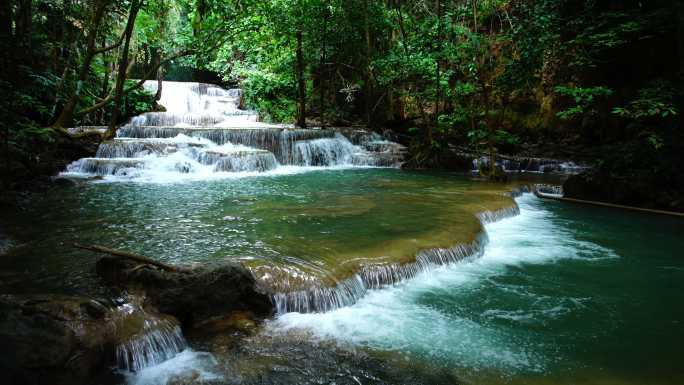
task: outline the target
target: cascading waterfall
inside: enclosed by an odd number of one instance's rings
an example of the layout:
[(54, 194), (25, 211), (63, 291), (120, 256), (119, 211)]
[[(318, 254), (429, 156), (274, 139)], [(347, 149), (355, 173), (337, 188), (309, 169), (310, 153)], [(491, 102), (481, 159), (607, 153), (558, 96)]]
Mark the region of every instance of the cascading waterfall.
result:
[(167, 360), (172, 358), (186, 348), (187, 344), (178, 325), (173, 325), (169, 323), (163, 323), (159, 324), (154, 321), (149, 320), (145, 320), (147, 332), (128, 341), (117, 348), (117, 363), (119, 368), (127, 371), (136, 372), (148, 367), (159, 364)]
[(131, 323), (130, 318), (136, 319), (135, 323), (141, 322), (142, 329), (126, 337), (119, 345), (116, 350), (117, 367), (124, 372), (138, 372), (146, 368), (157, 365), (174, 357), (187, 348), (187, 344), (182, 334), (181, 328), (175, 320), (145, 311), (140, 303), (140, 298), (133, 298), (133, 302), (124, 304), (118, 309), (122, 320), (129, 320), (121, 323), (121, 330), (124, 336), (127, 332), (126, 322)]
[[(415, 262), (403, 264), (398, 263), (366, 266), (359, 272), (348, 278), (329, 287), (319, 283), (308, 289), (276, 292), (272, 295), (278, 315), (292, 312), (305, 313), (313, 313), (326, 312), (352, 305), (365, 296), (368, 291), (396, 284), (411, 278), (436, 267), (465, 261), (482, 256), (488, 235), (483, 230), (473, 241), (467, 244), (460, 244), (450, 248), (435, 248), (421, 251), (415, 256)], [(518, 215), (520, 211), (516, 203), (513, 206), (497, 210), (480, 212), (477, 216), (482, 225), (494, 222), (506, 218)], [(514, 197), (530, 190), (526, 187), (512, 190), (510, 195)], [(264, 286), (268, 286), (268, 282), (262, 282)]]
[[(66, 175), (95, 175), (133, 178), (158, 177), (162, 180), (172, 180), (183, 175), (206, 177), (248, 172), (265, 172), (275, 170), (282, 166), (328, 167), (335, 166), (355, 166), (400, 167), (406, 148), (376, 134), (362, 131), (350, 135), (353, 141), (338, 131), (329, 129), (297, 129), (283, 125), (276, 125), (259, 122), (257, 112), (240, 109), (241, 89), (227, 90), (211, 84), (176, 82), (163, 82), (160, 103), (167, 111), (144, 113), (120, 128), (115, 139), (101, 143), (95, 158), (83, 158), (67, 166)], [(157, 81), (149, 81), (144, 84), (146, 91), (157, 92)]]

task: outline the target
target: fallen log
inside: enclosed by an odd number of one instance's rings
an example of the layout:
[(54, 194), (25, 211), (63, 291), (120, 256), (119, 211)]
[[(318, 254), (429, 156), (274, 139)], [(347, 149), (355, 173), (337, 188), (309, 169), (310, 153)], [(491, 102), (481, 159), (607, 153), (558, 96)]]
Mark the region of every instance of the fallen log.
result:
[(77, 248), (111, 255), (117, 257), (134, 261), (140, 263), (154, 266), (166, 271), (175, 272), (187, 272), (190, 270), (187, 269), (159, 262), (146, 257), (135, 254), (130, 252), (113, 249), (97, 245), (83, 245), (78, 243), (74, 243), (73, 246)]

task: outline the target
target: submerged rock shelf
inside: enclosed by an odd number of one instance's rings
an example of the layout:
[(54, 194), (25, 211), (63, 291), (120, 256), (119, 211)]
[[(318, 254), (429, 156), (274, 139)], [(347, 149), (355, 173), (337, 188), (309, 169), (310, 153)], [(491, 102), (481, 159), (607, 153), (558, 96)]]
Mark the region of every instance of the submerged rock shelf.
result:
[[(327, 286), (316, 278), (304, 280), (314, 287), (308, 289), (285, 292), (273, 292), (273, 287), (268, 287), (270, 283), (263, 278), (271, 278), (270, 274), (259, 273), (259, 267), (252, 270), (266, 291), (270, 291), (278, 314), (284, 314), (290, 312), (308, 313), (325, 312), (352, 305), (365, 295), (367, 291), (397, 284), (436, 267), (461, 262), (481, 256), (487, 241), (487, 235), (483, 228), (471, 242), (458, 244), (452, 247), (442, 248), (432, 248), (420, 251), (411, 262), (403, 263), (383, 263), (362, 265), (352, 276)], [(491, 211), (487, 210), (481, 212), (476, 215), (482, 225), (520, 214), (518, 206), (513, 201), (511, 206)], [(511, 192), (511, 196), (517, 196), (529, 190), (524, 187), (515, 189)]]

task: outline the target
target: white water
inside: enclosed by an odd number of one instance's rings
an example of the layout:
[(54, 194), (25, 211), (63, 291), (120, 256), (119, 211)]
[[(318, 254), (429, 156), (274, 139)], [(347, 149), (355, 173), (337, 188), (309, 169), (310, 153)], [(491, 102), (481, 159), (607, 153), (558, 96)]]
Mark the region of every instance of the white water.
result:
[[(166, 112), (151, 112), (132, 118), (130, 122), (119, 129), (115, 140), (101, 143), (95, 158), (84, 158), (70, 164), (62, 175), (76, 177), (100, 176), (105, 180), (131, 180), (147, 182), (168, 182), (263, 175), (278, 175), (309, 171), (313, 168), (396, 167), (400, 165), (404, 150), (403, 146), (385, 140), (377, 134), (356, 135), (356, 145), (341, 133), (330, 130), (303, 130), (284, 125), (276, 125), (259, 122), (257, 112), (239, 109), (242, 91), (238, 89), (226, 90), (214, 85), (197, 83), (163, 82), (160, 104), (166, 108)], [(156, 92), (158, 82), (149, 81), (144, 84), (147, 91)]]
[[(468, 262), (454, 264), (421, 273), (414, 278), (393, 287), (371, 291), (354, 305), (325, 313), (310, 314), (292, 313), (281, 315), (268, 326), (275, 333), (295, 329), (309, 330), (316, 338), (332, 339), (348, 344), (398, 352), (410, 360), (413, 354), (432, 362), (436, 361), (477, 371), (484, 370), (541, 372), (555, 359), (553, 347), (544, 345), (538, 338), (513, 329), (503, 328), (491, 322), (503, 318), (509, 322), (534, 323), (540, 327), (550, 320), (566, 316), (583, 305), (584, 298), (545, 298), (534, 295), (534, 309), (497, 308), (484, 305), (489, 299), (481, 295), (493, 292), (482, 287), (495, 287), (499, 290), (515, 291), (514, 295), (529, 298), (534, 294), (525, 292), (524, 285), (502, 285), (496, 282), (497, 277), (518, 266), (555, 263), (560, 260), (578, 258), (589, 260), (618, 257), (612, 251), (592, 243), (577, 240), (570, 231), (552, 221), (552, 214), (542, 208), (532, 194), (524, 194), (518, 201), (521, 211), (520, 215), (485, 225), (490, 240), (482, 257)], [(473, 308), (478, 309), (479, 314), (473, 314)]]
[(169, 325), (161, 324), (155, 320), (144, 320), (145, 325), (145, 329), (142, 334), (121, 345), (117, 349), (117, 360), (119, 368), (128, 371), (138, 371), (151, 366), (159, 364), (173, 357), (186, 347), (186, 342), (178, 325)]
[(203, 383), (221, 379), (218, 368), (218, 364), (215, 358), (211, 354), (203, 352), (197, 352), (190, 349), (186, 349), (176, 355), (172, 358), (157, 365), (145, 368), (135, 373), (127, 372), (124, 373), (128, 384), (133, 385), (165, 385), (171, 382), (186, 384), (190, 384)]

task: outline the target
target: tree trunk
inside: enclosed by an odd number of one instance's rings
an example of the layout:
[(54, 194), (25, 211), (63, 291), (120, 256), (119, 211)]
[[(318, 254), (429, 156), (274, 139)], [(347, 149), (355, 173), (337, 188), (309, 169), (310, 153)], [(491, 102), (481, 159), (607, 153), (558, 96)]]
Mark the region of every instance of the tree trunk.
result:
[[(12, 9), (9, 1), (0, 1), (0, 47), (3, 51), (3, 55), (0, 55), (0, 68), (2, 68), (0, 75), (0, 79), (6, 79), (10, 81), (15, 78), (14, 74), (15, 66), (14, 58), (15, 48), (12, 27)], [(0, 121), (0, 127), (2, 128), (3, 146), (4, 173), (2, 174), (3, 186), (5, 189), (9, 189), (11, 177), (10, 152), (9, 153), (10, 132), (9, 126), (10, 122), (6, 121)], [(9, 107), (11, 107), (13, 99), (11, 95), (0, 95), (0, 102)]]
[(159, 102), (160, 101), (162, 96), (163, 78), (164, 77), (163, 72), (163, 66), (162, 68), (161, 64), (157, 70), (157, 91), (154, 98), (155, 102)]
[[(156, 58), (155, 63), (157, 67), (156, 80), (157, 78), (157, 91), (155, 95), (155, 102), (160, 102), (162, 95), (163, 80), (164, 74), (164, 70), (162, 63), (163, 50), (159, 42), (159, 46), (155, 48), (154, 53)], [(166, 37), (166, 28), (168, 9), (165, 5), (163, 0), (159, 2), (161, 6), (155, 16), (158, 20), (159, 25), (158, 38), (160, 42)]]
[[(684, 89), (684, 0), (678, 0), (677, 9), (678, 7), (678, 45), (679, 67), (680, 90)], [(684, 112), (679, 110), (680, 124), (679, 130), (684, 129)], [(679, 104), (680, 106), (684, 105), (684, 97), (681, 93), (679, 98), (680, 102)]]
[(157, 67), (156, 75), (157, 85), (157, 90), (154, 99), (155, 102), (158, 102), (161, 98), (162, 94), (163, 78), (163, 68), (161, 65), (161, 53), (159, 48), (155, 48), (152, 53), (153, 57), (153, 65)]
[(76, 89), (65, 104), (60, 114), (52, 126), (57, 127), (64, 127), (72, 123), (74, 112), (84, 85), (87, 79), (93, 59), (97, 53), (96, 46), (97, 31), (104, 14), (106, 4), (106, 0), (96, 0), (88, 29), (86, 40), (86, 53), (79, 71)]
[(371, 68), (371, 41), (369, 19), (368, 13), (369, 9), (368, 4), (369, 0), (364, 0), (364, 33), (366, 46), (365, 67), (364, 75), (365, 73), (364, 85), (365, 89), (364, 94), (364, 109), (367, 127), (371, 125), (371, 101), (373, 92), (371, 83), (372, 79)]
[(490, 97), (489, 90), (484, 80), (480, 80), (482, 81), (481, 89), (484, 108), (484, 118), (487, 129), (487, 143), (489, 159), (489, 179), (497, 179), (496, 164), (495, 134), (495, 128), (493, 123), (489, 117), (490, 107)]
[(437, 0), (437, 15), (438, 21), (437, 44), (437, 53), (435, 61), (436, 67), (436, 90), (435, 113), (435, 123), (438, 123), (439, 114), (441, 98), (441, 75), (440, 60), (442, 41), (441, 43), (442, 35), (442, 11), (441, 0)]
[[(76, 112), (79, 114), (87, 114), (104, 107), (115, 98), (115, 92), (110, 92), (107, 96), (95, 104)], [(141, 80), (139, 80), (133, 85), (123, 90), (123, 95), (124, 95), (143, 86), (145, 81), (151, 78), (156, 72), (159, 66), (154, 66), (152, 69), (145, 73)], [(168, 57), (160, 62), (160, 66), (165, 64), (181, 57), (187, 56), (195, 54), (195, 50), (185, 50)], [(129, 63), (129, 70), (133, 63)], [(127, 68), (127, 73), (129, 72)]]
[(302, 31), (298, 30), (296, 33), (296, 55), (297, 69), (298, 91), (298, 102), (297, 125), (302, 128), (306, 128), (306, 106), (305, 91), (304, 70), (304, 66), (302, 42)]
[(320, 101), (319, 110), (320, 108), (319, 116), (321, 128), (325, 128), (325, 119), (324, 115), (325, 111), (325, 101), (326, 85), (325, 70), (327, 35), (328, 7), (327, 1), (322, 2), (322, 14), (323, 20), (321, 38), (321, 47), (319, 67), (319, 82), (320, 93), (319, 97)]
[[(10, 42), (9, 40), (12, 35), (12, 11), (9, 1), (2, 1), (0, 4), (0, 38), (2, 38), (2, 44), (6, 44)], [(2, 55), (4, 61), (7, 55)]]
[(11, 82), (15, 77), (16, 49), (16, 43), (13, 34), (13, 14), (10, 2), (5, 0), (6, 1), (0, 1), (0, 47), (3, 51), (3, 53), (0, 57), (0, 65), (2, 69), (2, 73), (0, 78), (6, 79)]
[(19, 52), (16, 52), (17, 56), (21, 59), (21, 63), (28, 66), (32, 66), (32, 59), (33, 59), (31, 43), (32, 37), (32, 23), (33, 7), (32, 0), (20, 0), (19, 3), (15, 20), (15, 27), (16, 29), (14, 38), (18, 41), (18, 46), (21, 48)]
[(404, 24), (404, 19), (402, 9), (401, 0), (397, 0), (397, 6), (396, 10), (398, 15), (398, 20), (401, 34), (402, 38), (402, 45), (407, 58), (409, 57), (409, 53), (408, 49), (406, 32)]
[(472, 1), (473, 19), (473, 27), (474, 33), (478, 33), (477, 32), (479, 28), (478, 26), (477, 15), (477, 0), (470, 0)]
[(136, 18), (141, 6), (141, 0), (133, 0), (131, 6), (124, 34), (124, 45), (119, 59), (115, 89), (114, 106), (108, 129), (104, 136), (105, 141), (111, 139), (115, 136), (120, 113), (122, 99), (124, 92), (124, 84), (127, 76), (129, 60), (130, 41), (132, 36)]
[[(107, 57), (107, 52), (102, 52), (102, 59), (104, 71), (100, 93), (100, 98), (105, 98), (109, 92), (109, 88), (110, 74), (112, 69)], [(103, 125), (105, 121), (105, 114), (104, 110), (98, 110), (96, 115), (96, 119), (97, 123)], [(105, 46), (106, 44), (106, 38), (102, 38), (102, 45)]]

